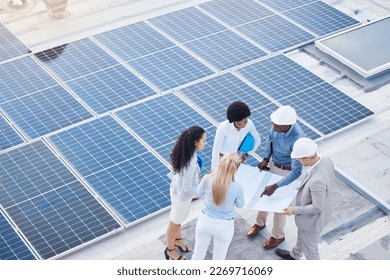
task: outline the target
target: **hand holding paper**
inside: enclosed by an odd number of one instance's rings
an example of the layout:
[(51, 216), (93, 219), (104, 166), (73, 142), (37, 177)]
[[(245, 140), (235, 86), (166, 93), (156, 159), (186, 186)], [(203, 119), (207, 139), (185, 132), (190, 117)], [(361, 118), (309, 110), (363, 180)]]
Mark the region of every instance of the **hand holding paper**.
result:
[(250, 166), (245, 164), (241, 164), (235, 177), (235, 181), (239, 183), (243, 186), (245, 199), (246, 203), (244, 208), (254, 209), (269, 212), (276, 212), (281, 213), (284, 209), (288, 207), (295, 197), (300, 183), (299, 181), (295, 181), (290, 184), (289, 185), (277, 188), (270, 196), (266, 195), (261, 196), (265, 190), (265, 186), (269, 186), (275, 184), (281, 177), (281, 176), (265, 171), (260, 172), (258, 168)]

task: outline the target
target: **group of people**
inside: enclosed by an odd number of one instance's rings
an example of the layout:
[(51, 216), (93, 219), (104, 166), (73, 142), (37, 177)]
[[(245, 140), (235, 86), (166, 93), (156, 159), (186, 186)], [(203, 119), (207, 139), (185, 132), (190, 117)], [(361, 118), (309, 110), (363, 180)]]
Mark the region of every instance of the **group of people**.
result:
[[(211, 173), (200, 178), (200, 171), (203, 166), (203, 161), (198, 152), (206, 146), (207, 131), (198, 126), (193, 126), (180, 133), (170, 156), (172, 166), (170, 192), (171, 204), (170, 219), (167, 229), (167, 245), (164, 253), (167, 260), (182, 260), (186, 258), (179, 252), (189, 252), (190, 248), (182, 240), (181, 225), (189, 215), (191, 202), (194, 196), (203, 197), (203, 207), (196, 224), (195, 243), (192, 259), (204, 259), (211, 241), (213, 244), (213, 259), (221, 260), (225, 258), (234, 233), (234, 222), (235, 208), (241, 208), (245, 205), (244, 192), (245, 187), (236, 182), (234, 178), (239, 166), (258, 149), (261, 143), (260, 136), (250, 118), (251, 114), (249, 107), (243, 102), (237, 101), (230, 104), (227, 110), (227, 120), (220, 123), (216, 131), (212, 153)], [(304, 257), (309, 260), (319, 259), (318, 245), (323, 228), (330, 221), (332, 196), (335, 181), (334, 166), (330, 158), (320, 157), (317, 153), (318, 145), (312, 140), (307, 138), (297, 122), (296, 111), (290, 106), (281, 106), (269, 116), (272, 123), (265, 146), (265, 150), (258, 168), (282, 176), (278, 182), (265, 187), (261, 195), (271, 196), (277, 189), (288, 185), (295, 180), (301, 181), (297, 195), (293, 203), (279, 213), (273, 213), (273, 224), (270, 238), (262, 245), (265, 250), (275, 248), (285, 240), (286, 215), (294, 215), (298, 231), (296, 245), (289, 251), (277, 248), (274, 252), (283, 259), (294, 260)], [(254, 224), (247, 233), (249, 238), (256, 236), (266, 225), (268, 213), (259, 210)], [(243, 144), (247, 145), (246, 150), (242, 148)]]

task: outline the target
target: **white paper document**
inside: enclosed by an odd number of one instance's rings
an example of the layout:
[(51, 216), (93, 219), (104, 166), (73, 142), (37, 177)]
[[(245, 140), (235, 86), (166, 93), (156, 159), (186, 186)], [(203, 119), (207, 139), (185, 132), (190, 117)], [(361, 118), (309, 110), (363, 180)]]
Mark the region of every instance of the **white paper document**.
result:
[(239, 183), (243, 186), (244, 191), (245, 203), (244, 208), (254, 209), (269, 212), (282, 212), (284, 208), (288, 207), (295, 197), (297, 193), (300, 182), (298, 181), (294, 181), (289, 185), (277, 188), (275, 192), (270, 196), (264, 195), (260, 197), (266, 186), (271, 185), (283, 178), (279, 175), (274, 174), (267, 171), (260, 171), (257, 167), (253, 167), (245, 164), (241, 164), (235, 176), (235, 181)]

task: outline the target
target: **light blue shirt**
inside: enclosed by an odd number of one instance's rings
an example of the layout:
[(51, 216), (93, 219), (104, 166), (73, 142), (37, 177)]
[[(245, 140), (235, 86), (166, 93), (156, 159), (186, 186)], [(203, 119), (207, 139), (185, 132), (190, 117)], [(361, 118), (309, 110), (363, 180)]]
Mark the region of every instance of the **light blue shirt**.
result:
[[(289, 184), (295, 180), (301, 175), (302, 169), (302, 164), (296, 159), (291, 159), (291, 154), (294, 144), (296, 140), (302, 137), (306, 137), (299, 125), (295, 122), (288, 131), (283, 133), (274, 131), (273, 126), (269, 133), (263, 157), (269, 159), (272, 157), (272, 162), (285, 166), (291, 166), (291, 172), (276, 183), (280, 187), (281, 187)], [(272, 151), (271, 148), (271, 142), (272, 144)]]
[(235, 207), (242, 208), (245, 203), (243, 188), (240, 184), (235, 182), (231, 182), (226, 195), (225, 199), (221, 205), (217, 206), (212, 200), (212, 178), (209, 179), (206, 186), (204, 186), (204, 181), (205, 177), (203, 177), (197, 188), (197, 194), (200, 196), (204, 196), (204, 205), (202, 211), (208, 216), (214, 218), (229, 220), (234, 218)]

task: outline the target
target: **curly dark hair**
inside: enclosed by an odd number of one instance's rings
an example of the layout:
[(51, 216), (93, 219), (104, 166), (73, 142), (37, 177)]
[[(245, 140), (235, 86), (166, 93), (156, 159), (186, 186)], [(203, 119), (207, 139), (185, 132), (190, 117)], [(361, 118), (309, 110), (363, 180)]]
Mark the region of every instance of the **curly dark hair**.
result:
[(196, 148), (195, 146), (195, 142), (200, 140), (205, 132), (204, 129), (198, 126), (192, 126), (187, 129), (181, 132), (176, 142), (170, 155), (170, 157), (174, 173), (178, 173), (184, 168), (188, 166), (189, 162), (194, 154)]
[(239, 101), (234, 101), (236, 102), (231, 103), (228, 108), (227, 111), (227, 118), (230, 123), (237, 122), (235, 121), (240, 121), (250, 116), (251, 114), (249, 107), (243, 102)]

